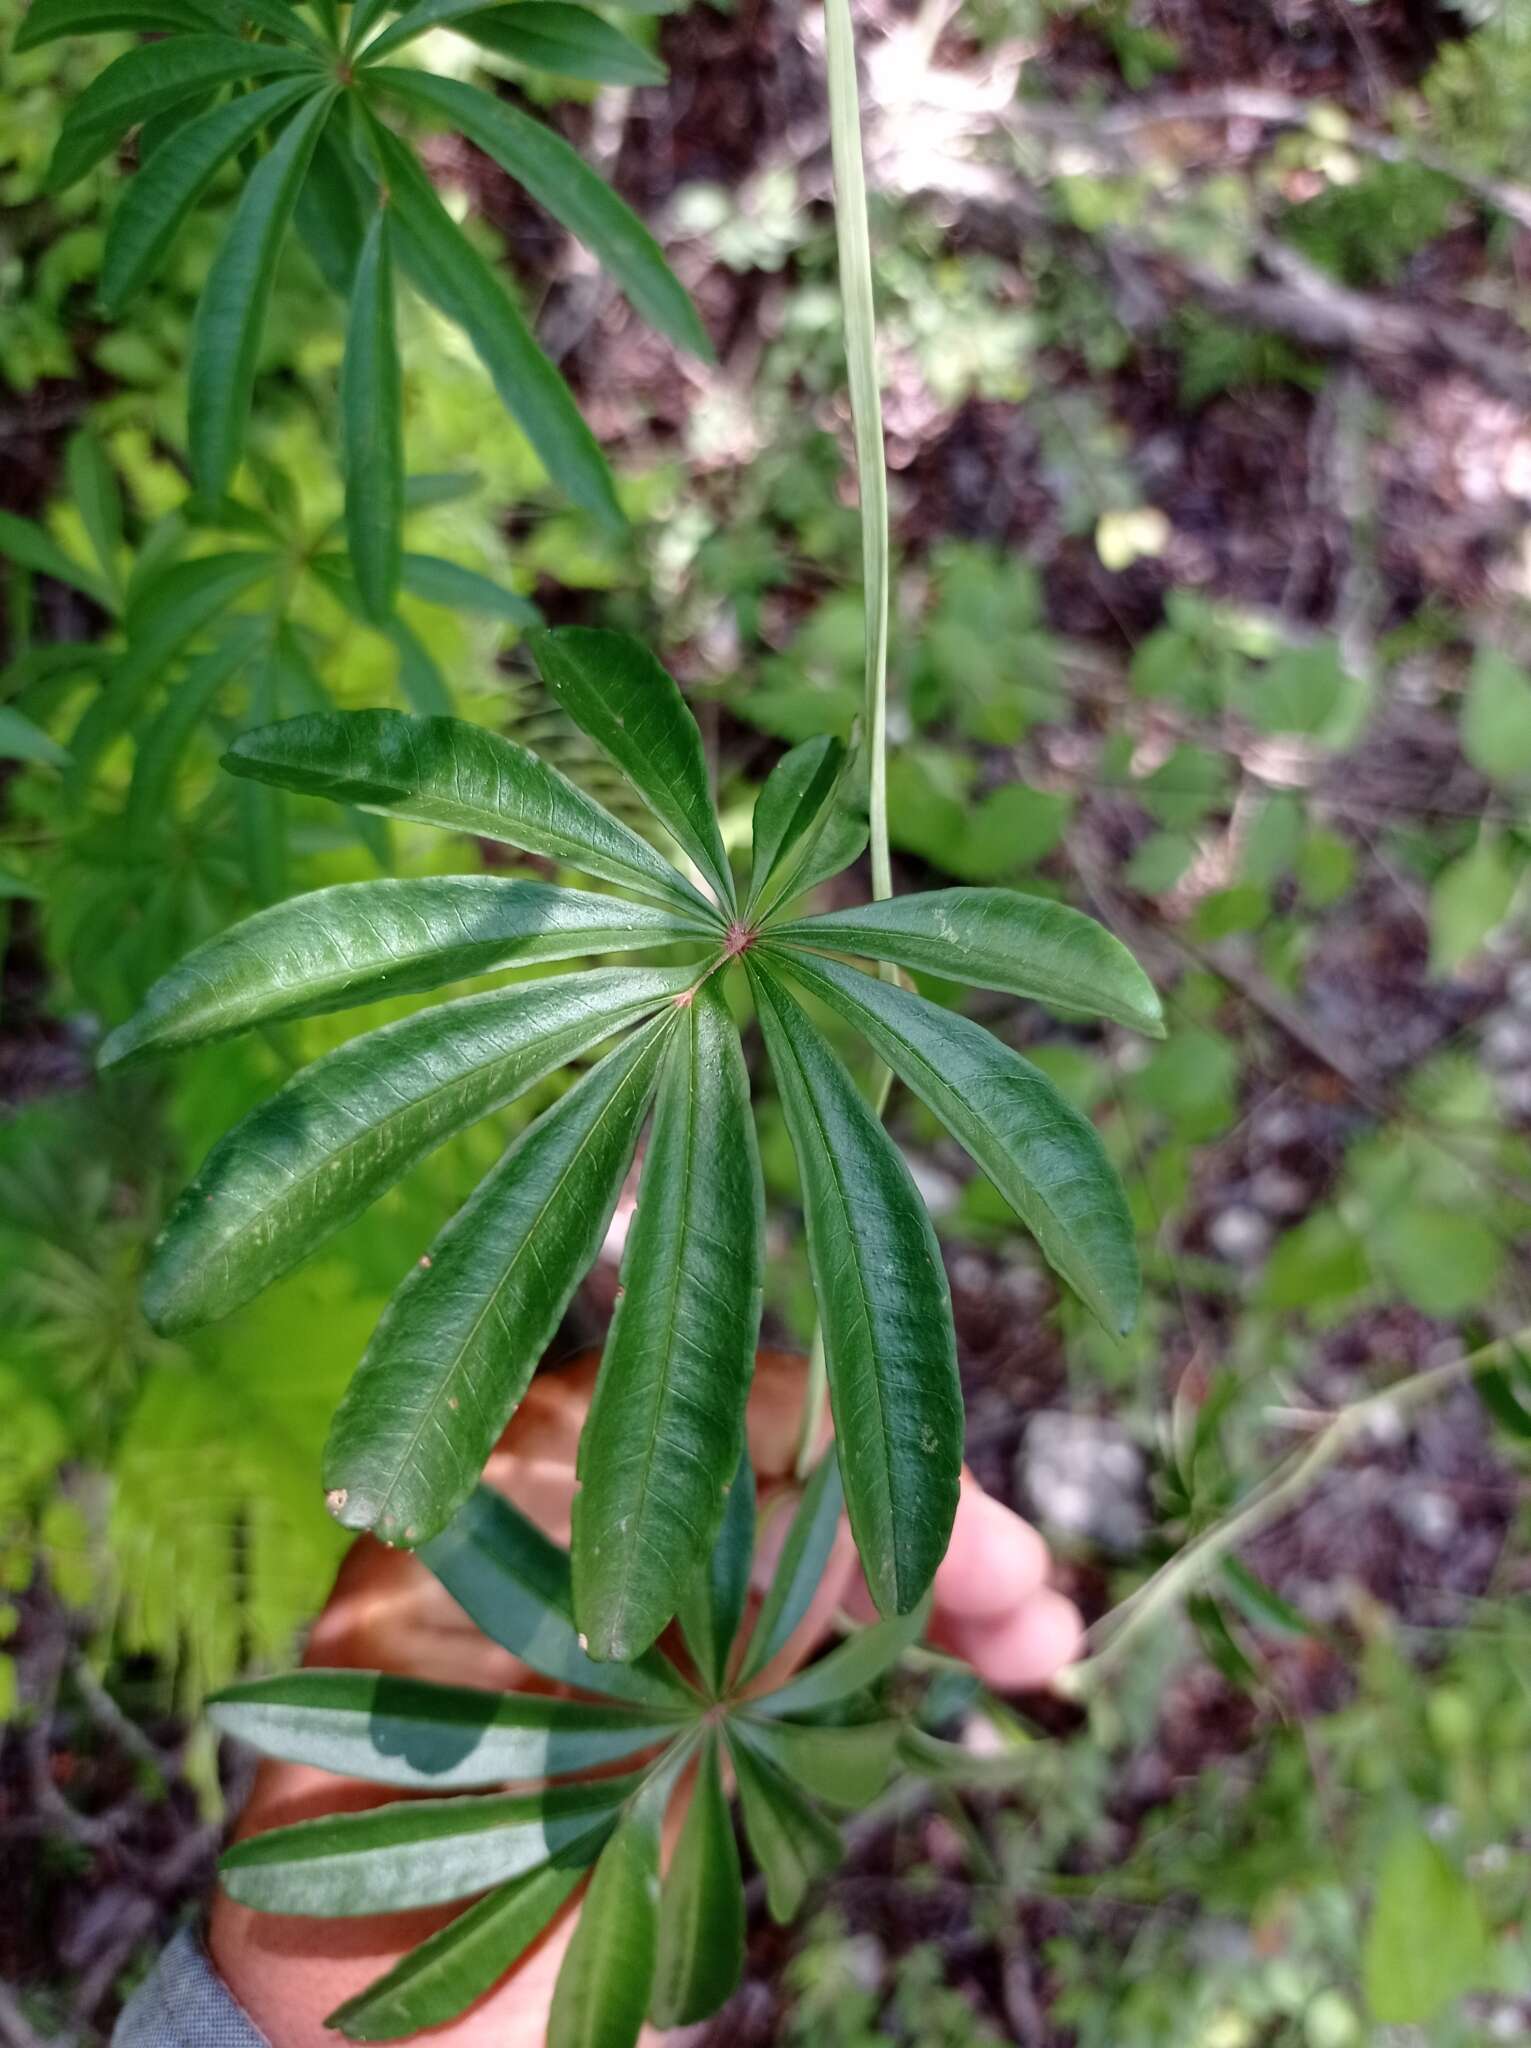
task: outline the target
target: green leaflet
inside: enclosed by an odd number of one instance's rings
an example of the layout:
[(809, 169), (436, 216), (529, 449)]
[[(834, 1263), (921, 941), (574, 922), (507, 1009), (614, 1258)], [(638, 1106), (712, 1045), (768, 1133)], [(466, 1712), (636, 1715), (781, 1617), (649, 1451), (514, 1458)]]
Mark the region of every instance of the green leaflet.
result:
[(452, 321), (463, 328), (490, 375), (502, 401), (524, 431), (555, 485), (610, 529), (622, 530), (625, 525), (605, 458), (577, 408), (565, 382), (539, 347), (497, 274), (475, 251), (451, 218), (410, 150), (373, 120), (367, 128), (389, 195), (399, 255), (419, 288)]
[(650, 1708), (697, 1707), (698, 1697), (665, 1658), (651, 1651), (628, 1665), (594, 1663), (582, 1647), (574, 1624), (570, 1557), (500, 1495), (481, 1483), (440, 1536), (422, 1546), (418, 1555), (456, 1601), (485, 1633), (537, 1671), (557, 1682)]
[(375, 189), (350, 151), (337, 140), (338, 122), (330, 124), (319, 138), (295, 209), (294, 225), (326, 284), (340, 298), (348, 301), (362, 242), (375, 205)]
[(743, 1050), (716, 978), (700, 988), (672, 1031), (622, 1271), (623, 1286), (579, 1450), (580, 1489), (574, 1503), (572, 1548), (576, 1617), (595, 1658), (628, 1661), (653, 1643), (712, 1551), (723, 1517), (728, 1480), (738, 1468), (761, 1304), (764, 1202)]
[(84, 427), (71, 436), (66, 451), (66, 473), (70, 491), (89, 538), (92, 550), (107, 582), (115, 593), (118, 585), (118, 556), (123, 544), (123, 511), (121, 491), (116, 475), (95, 433)]
[(657, 1066), (677, 1014), (673, 1011), (646, 1026), (589, 1072), (516, 1140), (393, 1297), (337, 1412), (326, 1449), (323, 1475), (332, 1510), (343, 1524), (411, 1544), (437, 1535), (467, 1498), (578, 1283), (599, 1251), (649, 1105)]
[(770, 1585), (758, 1612), (740, 1672), (741, 1685), (756, 1677), (780, 1653), (806, 1615), (827, 1563), (843, 1510), (843, 1493), (837, 1459), (832, 1448), (822, 1456), (804, 1488)]
[(776, 942), (868, 957), (950, 979), (1026, 997), (1071, 1014), (1101, 1015), (1153, 1036), (1164, 1035), (1158, 996), (1130, 953), (1097, 922), (1063, 905), (1000, 888), (959, 887), (887, 900), (776, 926), (771, 935)]
[(946, 1549), (957, 1503), (964, 1426), (949, 1295), (936, 1237), (907, 1167), (836, 1055), (758, 955), (746, 955), (758, 1014), (799, 1168), (811, 1269), (821, 1317), (838, 1453), (851, 1525), (873, 1597), (884, 1614), (907, 1613), (922, 1598)]
[(756, 798), (752, 826), (752, 862), (748, 905), (751, 915), (762, 915), (783, 896), (801, 862), (820, 833), (839, 784), (847, 754), (841, 741), (822, 735), (790, 750), (775, 766)]
[(735, 901), (732, 877), (712, 802), (700, 732), (675, 682), (643, 644), (627, 634), (572, 627), (532, 635), (531, 650), (545, 681), (570, 718), (600, 746), (632, 782), (656, 816), (698, 868), (722, 906), (731, 913)]
[(93, 569), (76, 561), (64, 552), (45, 530), (34, 522), (0, 510), (0, 560), (11, 566), (44, 575), (78, 589), (109, 612), (116, 609), (114, 594), (102, 577)]
[(340, 388), (347, 536), (357, 588), (370, 618), (385, 621), (391, 613), (401, 572), (404, 462), (402, 376), (395, 326), (395, 301), (387, 208), (379, 207), (366, 233), (355, 269)]
[(454, 1900), (523, 1874), (550, 1860), (577, 1866), (591, 1860), (635, 1780), (608, 1778), (520, 1795), (417, 1800), (305, 1822), (247, 1838), (227, 1851), (219, 1866), (224, 1888), (236, 1902), (266, 1911), (351, 1917)]
[(105, 69), (72, 104), (64, 120), (47, 175), (47, 189), (57, 192), (75, 181), (113, 150), (127, 130), (212, 87), (247, 78), (305, 74), (317, 84), (321, 75), (312, 54), (217, 34), (187, 34), (131, 49)]
[(686, 1642), (703, 1681), (715, 1696), (723, 1692), (731, 1658), (747, 1604), (755, 1544), (755, 1484), (746, 1441), (729, 1490), (718, 1536), (710, 1555), (692, 1577), (677, 1610)]
[[(460, 17), (496, 4), (496, 0), (415, 0), (415, 4), (401, 10), (392, 24), (364, 49), (363, 64), (369, 70), (382, 59), (435, 27), (458, 27)], [(383, 5), (365, 9), (374, 22), (386, 9)], [(359, 32), (353, 19), (352, 38), (356, 38)], [(363, 7), (358, 7), (356, 20), (362, 19)]]
[(132, 725), (147, 698), (177, 655), (213, 621), (232, 609), (237, 599), (273, 574), (278, 558), (265, 552), (233, 551), (176, 564), (135, 597), (130, 590), (126, 645), (106, 675), (102, 687), (81, 718), (68, 745), (75, 764), (70, 784), (76, 797), (83, 794), (89, 774), (104, 748)]
[(535, 626), (541, 622), (541, 614), (533, 601), (455, 562), (430, 555), (405, 552), (402, 563), (402, 587), (412, 595), (431, 603), (491, 616), (517, 626)]
[(67, 752), (33, 721), (9, 705), (0, 705), (0, 759), (17, 760), (58, 768), (67, 766), (70, 758)]
[(447, 1792), (565, 1776), (615, 1762), (673, 1736), (676, 1723), (630, 1706), (556, 1699), (538, 1693), (478, 1691), (367, 1671), (308, 1669), (232, 1686), (208, 1699), (209, 1714), (217, 1728), (270, 1756), (397, 1787)]
[(174, 148), (160, 148), (128, 184), (110, 222), (102, 260), (101, 295), (107, 311), (115, 316), (128, 298), (157, 275), (192, 206), (221, 166), (256, 138), (269, 123), (300, 98), (320, 90), (313, 77), (285, 78), (221, 105), (195, 119), (177, 133)]
[(527, 748), (454, 718), (425, 719), (391, 711), (358, 711), (295, 719), (238, 737), (224, 760), (228, 770), (298, 791), (505, 843), (542, 855), (672, 907), (696, 927), (705, 919), (716, 937), (716, 910), (646, 842)]
[(313, 1253), (446, 1139), (511, 1102), (530, 1086), (685, 991), (695, 970), (608, 969), (570, 975), (432, 1007), (350, 1042), (303, 1070), (220, 1140), (177, 1202), (155, 1247), (144, 1291), (144, 1311), (158, 1330), (178, 1332), (225, 1315)]
[(277, 261), (320, 130), (331, 110), (335, 90), (327, 89), (299, 111), (248, 179), (229, 230), (214, 259), (195, 311), (188, 365), (188, 445), (193, 475), (202, 494), (213, 499), (226, 492), (238, 461), (252, 399), (260, 344)]
[[(588, 248), (651, 325), (706, 360), (711, 356), (711, 345), (690, 298), (669, 267), (660, 248), (634, 213), (559, 135), (548, 127), (477, 87), (426, 72), (385, 69), (373, 75), (374, 83), (415, 107), (445, 116), (451, 126), (491, 156), (543, 206)], [(522, 13), (530, 0), (516, 0)]]
[(882, 1060), (929, 1106), (984, 1170), (1030, 1228), (1047, 1259), (1111, 1332), (1126, 1335), (1135, 1318), (1140, 1280), (1134, 1230), (1123, 1189), (1093, 1125), (1066, 1101), (1048, 1079), (986, 1030), (955, 1013), (827, 958), (812, 958), (771, 948), (799, 983), (865, 1035)]
[(772, 1918), (782, 1925), (796, 1917), (811, 1884), (834, 1868), (843, 1852), (839, 1831), (806, 1800), (789, 1778), (730, 1727), (729, 1744), (747, 1838), (753, 1854), (766, 1879), (767, 1901)]
[(814, 1797), (831, 1806), (849, 1809), (864, 1807), (880, 1795), (888, 1782), (904, 1723), (892, 1719), (840, 1727), (822, 1727), (743, 1717), (736, 1723), (743, 1738)]
[(586, 9), (556, 0), (516, 0), (516, 23), (508, 20), (513, 10), (492, 0), (416, 0), (363, 53), (368, 68), (432, 28), (444, 27), (531, 67), (602, 83), (643, 84), (663, 82), (665, 67), (620, 31)]
[(657, 1962), (649, 2016), (660, 2029), (696, 2023), (718, 2010), (738, 1984), (744, 1959), (745, 1914), (740, 1860), (721, 1771), (719, 1740), (714, 1736), (703, 1752), (681, 1835), (666, 1876), (659, 1920)]
[(380, 2041), (408, 2037), (450, 2021), (491, 1988), (541, 1933), (582, 1880), (583, 1870), (576, 1864), (546, 1863), (510, 1881), (475, 1904), (407, 1954), (389, 1972), (331, 2013), (324, 2024), (357, 2041)]
[(97, 1062), (105, 1068), (146, 1052), (174, 1050), (267, 1023), (348, 1008), (510, 967), (601, 952), (634, 950), (685, 940), (693, 935), (663, 912), (590, 893), (490, 876), (449, 876), (343, 883), (263, 910), (196, 949), (152, 987), (138, 1013), (106, 1039)]
[(515, 4), (475, 11), (449, 24), (459, 33), (493, 52), (535, 69), (598, 83), (635, 86), (662, 83), (667, 75), (664, 65), (597, 14), (561, 0), (515, 0)]
[(137, 749), (125, 816), (128, 847), (140, 852), (150, 847), (172, 812), (175, 775), (192, 736), (221, 691), (253, 656), (270, 631), (268, 621), (257, 617), (236, 619), (216, 646), (193, 661), (176, 689), (172, 692)]
[(929, 1615), (923, 1601), (904, 1615), (857, 1631), (824, 1657), (808, 1667), (773, 1694), (750, 1702), (753, 1713), (769, 1716), (817, 1713), (862, 1691), (889, 1670), (922, 1633)]
[(546, 2048), (633, 2048), (646, 2011), (654, 1972), (659, 1923), (659, 1856), (664, 1780), (655, 1780), (638, 1796), (602, 1850), (556, 1984), (549, 2016)]
[(205, 32), (210, 24), (205, 13), (188, 0), (32, 0), (12, 40), (12, 50), (18, 54), (67, 36), (165, 31)]

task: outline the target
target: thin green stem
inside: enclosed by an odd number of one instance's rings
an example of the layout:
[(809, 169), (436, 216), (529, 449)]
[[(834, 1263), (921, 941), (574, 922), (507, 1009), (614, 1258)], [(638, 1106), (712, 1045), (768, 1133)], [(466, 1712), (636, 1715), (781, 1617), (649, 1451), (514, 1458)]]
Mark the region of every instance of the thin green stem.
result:
[(889, 630), (890, 558), (887, 482), (877, 359), (867, 194), (863, 160), (855, 47), (849, 0), (826, 0), (825, 19), (837, 241), (857, 479), (860, 500), (866, 625), (864, 740), (868, 754), (871, 869), (874, 899), (887, 899), (892, 893), (886, 790), (887, 659)]
[(1096, 1691), (1139, 1637), (1206, 1580), (1230, 1554), (1291, 1512), (1310, 1487), (1377, 1419), (1425, 1406), (1464, 1380), (1506, 1364), (1531, 1335), (1524, 1331), (1412, 1376), (1331, 1414), (1313, 1443), (1282, 1461), (1236, 1511), (1195, 1538), (1134, 1594), (1111, 1611), (1089, 1633), (1090, 1660), (1066, 1675), (1058, 1688), (1080, 1699)]
[[(865, 612), (865, 695), (862, 738), (867, 752), (871, 875), (875, 900), (893, 895), (887, 819), (886, 736), (890, 577), (888, 493), (878, 372), (867, 195), (862, 148), (859, 93), (850, 0), (825, 0), (827, 67), (838, 257), (861, 524)], [(823, 1331), (817, 1328), (812, 1349), (797, 1455), (797, 1475), (804, 1478), (815, 1462), (828, 1390)], [(891, 1085), (891, 1072), (879, 1065), (870, 1093), (879, 1116), (885, 1108)], [(884, 968), (884, 974), (896, 979), (897, 969)]]

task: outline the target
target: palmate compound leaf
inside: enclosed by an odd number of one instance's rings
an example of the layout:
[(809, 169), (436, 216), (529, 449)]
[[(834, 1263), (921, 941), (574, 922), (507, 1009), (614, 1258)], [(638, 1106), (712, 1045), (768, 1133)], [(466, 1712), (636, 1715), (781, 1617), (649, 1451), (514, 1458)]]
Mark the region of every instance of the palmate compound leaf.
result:
[(1092, 1124), (1069, 1104), (1046, 1077), (981, 1026), (910, 993), (833, 960), (768, 947), (801, 986), (857, 1029), (905, 1084), (929, 1106), (990, 1177), (1029, 1227), (1047, 1259), (1114, 1335), (1126, 1334), (1135, 1316), (1140, 1283), (1134, 1231), (1123, 1190)]
[(597, 969), (466, 998), (422, 1011), (352, 1041), (305, 1068), (219, 1142), (178, 1201), (156, 1245), (144, 1292), (145, 1311), (157, 1329), (183, 1331), (228, 1313), (309, 1256), (448, 1138), (507, 1105), (542, 1078), (590, 1051), (612, 1034), (649, 1016), (693, 984), (695, 969)]
[(576, 1616), (595, 1657), (625, 1661), (649, 1647), (675, 1612), (689, 1583), (714, 1550), (729, 1479), (739, 1464), (761, 1303), (764, 1217), (763, 1193), (743, 1051), (726, 1000), (715, 980), (700, 988), (672, 1029), (622, 1271), (622, 1289), (581, 1443), (572, 1527)]
[[(330, 2017), (330, 2024), (354, 2040), (396, 2039), (445, 2022), (492, 1988), (571, 1895), (586, 1866), (595, 1871), (558, 1982), (549, 2039), (561, 2048), (633, 2048), (645, 2013), (662, 2027), (699, 2021), (718, 2009), (736, 1984), (743, 1952), (744, 1898), (721, 1761), (726, 1744), (773, 1912), (786, 1919), (840, 1852), (837, 1832), (815, 1802), (846, 1808), (877, 1796), (895, 1752), (900, 1724), (875, 1718), (869, 1691), (919, 1629), (922, 1613), (858, 1633), (773, 1695), (751, 1694), (744, 1679), (697, 1694), (656, 1650), (631, 1665), (593, 1664), (578, 1646), (570, 1613), (570, 1558), (501, 1497), (482, 1487), (422, 1557), (477, 1622), (544, 1673), (628, 1704), (475, 1692), (372, 1673), (309, 1670), (228, 1688), (213, 1705), (219, 1725), (270, 1755), (410, 1789), (477, 1784), (499, 1768), (516, 1778), (543, 1768), (602, 1771), (641, 1748), (650, 1753), (631, 1774), (495, 1799), (439, 1799), (293, 1826), (236, 1847), (224, 1861), (230, 1891), (262, 1910), (332, 1915), (382, 1910), (498, 1886)], [(719, 1669), (735, 1668), (755, 1522), (753, 1475), (743, 1466), (710, 1572), (718, 1597)], [(821, 1474), (808, 1489), (788, 1545), (787, 1577), (799, 1579), (831, 1491)], [(673, 1859), (660, 1882), (660, 1824), (692, 1761), (696, 1766)], [(851, 1725), (819, 1727), (788, 1714), (850, 1704)]]
[(704, 938), (709, 934), (664, 911), (587, 892), (471, 874), (339, 884), (264, 910), (199, 947), (152, 987), (138, 1013), (108, 1038), (98, 1058), (104, 1068), (141, 1055), (206, 1042), (263, 1024), (344, 1009), (509, 967), (609, 951), (629, 951)]
[(746, 955), (757, 1011), (799, 1168), (810, 1263), (820, 1314), (840, 1467), (849, 1516), (870, 1590), (883, 1614), (905, 1614), (921, 1600), (946, 1549), (957, 1504), (964, 1424), (949, 1293), (935, 1233), (907, 1166), (838, 1058), (758, 951)]
[(593, 1068), (519, 1137), (395, 1294), (337, 1412), (325, 1453), (324, 1478), (333, 1511), (343, 1524), (412, 1544), (437, 1534), (472, 1491), (491, 1449), (525, 1391), (536, 1363), (605, 1237), (679, 1012), (672, 1006)]
[[(326, 1477), (341, 1519), (411, 1544), (442, 1528), (469, 1490), (573, 1288), (594, 1257), (661, 1074), (664, 1100), (632, 1238), (633, 1258), (586, 1449), (576, 1582), (587, 1643), (564, 1621), (560, 1673), (587, 1685), (612, 1649), (629, 1654), (679, 1611), (705, 1681), (719, 1683), (718, 1641), (697, 1581), (738, 1454), (737, 1417), (758, 1283), (751, 1228), (718, 1231), (747, 1252), (742, 1270), (705, 1233), (716, 1216), (758, 1220), (743, 1076), (719, 981), (742, 954), (801, 1166), (812, 1273), (821, 1304), (845, 1498), (869, 1577), (885, 1613), (916, 1608), (942, 1555), (955, 1506), (961, 1430), (950, 1307), (933, 1232), (900, 1156), (787, 985), (790, 975), (851, 1019), (936, 1107), (1031, 1220), (1056, 1264), (1119, 1324), (1130, 1307), (1131, 1275), (1118, 1189), (1088, 1128), (975, 1027), (839, 966), (830, 949), (892, 945), (928, 965), (1147, 1019), (1153, 998), (1122, 950), (1090, 921), (998, 891), (960, 891), (833, 919), (728, 923), (728, 879), (694, 722), (665, 671), (620, 635), (548, 635), (538, 649), (569, 710), (633, 777), (717, 894), (711, 904), (633, 834), (522, 750), (451, 720), (373, 713), (300, 718), (241, 740), (229, 764), (260, 780), (545, 850), (659, 899), (654, 908), (487, 876), (347, 886), (266, 913), (194, 955), (106, 1047), (107, 1059), (526, 960), (681, 941), (707, 948), (686, 988), (656, 984), (657, 1012), (524, 1134), (395, 1298), (336, 1422)], [(340, 1054), (317, 1080), (398, 1095), (389, 1068), (399, 1049), (452, 1047), (446, 1095), (419, 1069), (376, 1152), (295, 1092), (308, 1145), (255, 1169), (238, 1156), (282, 1131), (282, 1098), (216, 1158), (215, 1181), (177, 1216), (178, 1251), (156, 1261), (157, 1314), (188, 1321), (245, 1297), (322, 1230), (340, 1185), (367, 1199), (373, 1163), (383, 1181), (475, 1096), (496, 1100), (504, 1045), (475, 1046), (479, 1012), (457, 1007)], [(756, 836), (760, 865), (789, 892), (827, 862), (828, 825), (841, 811), (825, 771), (833, 752), (812, 747), (781, 764)], [(758, 1673), (801, 1613), (799, 1558), (768, 1607), (746, 1668)], [(834, 1516), (825, 1481), (801, 1556), (830, 1539)], [(562, 998), (520, 993), (528, 1017)], [(1090, 1183), (1082, 1203), (1066, 1187), (1072, 1169)], [(710, 1360), (699, 1381), (687, 1345)]]
[(689, 915), (716, 920), (717, 910), (640, 837), (528, 749), (465, 721), (374, 710), (317, 715), (288, 721), (239, 736), (224, 759), (229, 771), (311, 795), (501, 842), (544, 856)]

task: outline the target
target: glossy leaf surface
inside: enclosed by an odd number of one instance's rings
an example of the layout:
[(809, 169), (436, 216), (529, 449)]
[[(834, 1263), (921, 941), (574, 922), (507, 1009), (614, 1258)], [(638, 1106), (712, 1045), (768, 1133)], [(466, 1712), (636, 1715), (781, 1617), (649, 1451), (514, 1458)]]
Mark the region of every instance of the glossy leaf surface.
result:
[(144, 1292), (145, 1311), (158, 1329), (177, 1332), (226, 1314), (318, 1249), (326, 1239), (363, 1212), (419, 1160), (460, 1130), (512, 1101), (528, 1087), (683, 992), (694, 977), (692, 970), (610, 969), (570, 975), (429, 1008), (347, 1044), (303, 1070), (220, 1141), (176, 1204), (156, 1246)]
[(716, 919), (711, 906), (650, 845), (527, 749), (464, 721), (379, 710), (336, 713), (295, 719), (239, 736), (224, 759), (230, 771), (317, 796), (504, 843), (547, 857), (667, 905), (692, 918)]
[(582, 1910), (556, 1983), (548, 2023), (547, 2048), (632, 2048), (648, 2005), (655, 1964), (659, 1914), (659, 1857), (662, 1805), (656, 1785), (637, 1797), (602, 1851), (583, 1902)]
[(676, 1723), (624, 1706), (551, 1698), (542, 1694), (479, 1691), (366, 1671), (307, 1669), (230, 1687), (209, 1698), (209, 1713), (219, 1729), (276, 1758), (403, 1788), (449, 1792), (564, 1776), (618, 1761), (674, 1736)]
[(1103, 926), (1064, 905), (1003, 889), (967, 887), (903, 896), (775, 927), (777, 941), (873, 958), (950, 979), (1026, 997), (1072, 1014), (1101, 1015), (1154, 1036), (1163, 1032), (1158, 996), (1130, 953)]
[(704, 877), (721, 905), (731, 910), (734, 898), (732, 878), (714, 810), (699, 729), (675, 682), (643, 644), (626, 634), (572, 627), (536, 634), (530, 642), (540, 673), (565, 711), (611, 757)]
[(396, 2040), (445, 2024), (492, 1987), (546, 1927), (585, 1875), (577, 1864), (546, 1863), (510, 1881), (477, 1902), (407, 1954), (389, 1972), (327, 2016), (326, 2025), (357, 2041)]
[(717, 2011), (737, 1986), (744, 1960), (745, 1914), (740, 1860), (721, 1769), (720, 1744), (716, 1738), (708, 1743), (700, 1760), (685, 1819), (665, 1881), (659, 1921), (657, 1962), (649, 2016), (662, 2029), (697, 2023)]
[(224, 1888), (236, 1902), (258, 1909), (349, 1918), (460, 1899), (527, 1872), (552, 1859), (575, 1866), (591, 1859), (634, 1783), (630, 1778), (607, 1778), (520, 1795), (416, 1800), (304, 1822), (244, 1839), (227, 1851), (219, 1868)]
[(921, 1599), (945, 1551), (956, 1507), (964, 1424), (948, 1288), (934, 1231), (905, 1163), (837, 1057), (781, 983), (751, 955), (751, 982), (802, 1184), (810, 1266), (820, 1310), (837, 1446), (848, 1511), (870, 1589), (882, 1613), (905, 1613)]
[(626, 1661), (650, 1646), (674, 1613), (689, 1582), (710, 1556), (722, 1520), (727, 1486), (739, 1463), (761, 1304), (764, 1204), (747, 1075), (737, 1031), (715, 978), (682, 1010), (672, 1030), (622, 1269), (622, 1287), (580, 1447), (572, 1547), (576, 1616), (595, 1658)]
[(411, 1544), (438, 1534), (471, 1492), (565, 1307), (604, 1239), (653, 1089), (656, 1068), (673, 1025), (668, 1015), (647, 1026), (588, 1073), (516, 1140), (393, 1297), (335, 1416), (325, 1454), (324, 1479), (332, 1510), (343, 1524)]
[(584, 1651), (574, 1624), (569, 1554), (490, 1488), (480, 1484), (441, 1536), (422, 1546), (419, 1556), (473, 1621), (494, 1640), (537, 1671), (558, 1682), (644, 1706), (673, 1707), (698, 1701), (667, 1660), (652, 1652), (628, 1665), (597, 1664)]
[(446, 876), (339, 884), (264, 910), (197, 949), (151, 989), (139, 1013), (106, 1040), (99, 1063), (107, 1067), (143, 1052), (177, 1049), (275, 1021), (318, 1014), (430, 988), (502, 968), (599, 952), (634, 950), (684, 940), (691, 935), (662, 912), (589, 893), (489, 876)]
[(776, 1766), (759, 1753), (737, 1730), (731, 1730), (729, 1744), (747, 1837), (752, 1854), (765, 1876), (769, 1912), (780, 1925), (795, 1918), (811, 1885), (835, 1867), (842, 1852), (839, 1832)]
[(1125, 1334), (1135, 1318), (1140, 1283), (1135, 1233), (1121, 1184), (1092, 1123), (1070, 1105), (1046, 1077), (984, 1028), (927, 1000), (832, 960), (789, 956), (788, 968), (799, 983), (859, 1030), (893, 1071), (929, 1106), (995, 1183), (1035, 1236), (1047, 1259), (1113, 1334)]

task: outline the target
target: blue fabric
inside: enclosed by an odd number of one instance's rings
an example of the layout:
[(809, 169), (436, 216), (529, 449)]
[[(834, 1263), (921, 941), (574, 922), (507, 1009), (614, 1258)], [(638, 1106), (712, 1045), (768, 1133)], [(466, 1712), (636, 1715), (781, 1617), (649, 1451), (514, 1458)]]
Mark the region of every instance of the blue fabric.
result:
[(173, 1940), (121, 2013), (112, 2037), (112, 2048), (271, 2048), (269, 2043), (218, 1977), (196, 1932), (187, 1929)]

